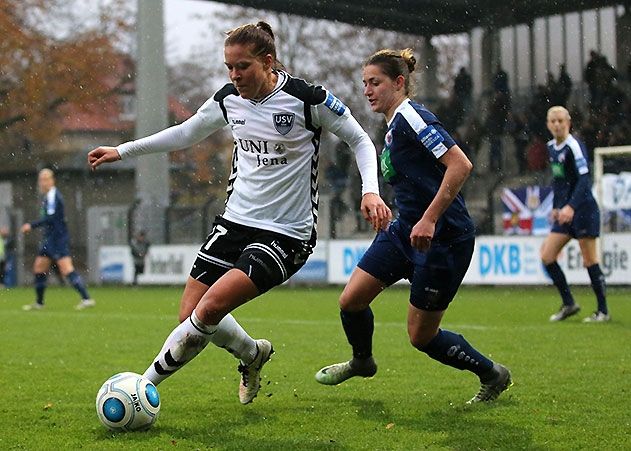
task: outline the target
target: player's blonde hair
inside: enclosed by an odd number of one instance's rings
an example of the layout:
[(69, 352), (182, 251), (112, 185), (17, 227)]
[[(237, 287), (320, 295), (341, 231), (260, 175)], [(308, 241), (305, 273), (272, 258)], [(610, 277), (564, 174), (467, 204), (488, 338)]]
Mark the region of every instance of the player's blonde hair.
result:
[(560, 112), (564, 113), (568, 121), (570, 121), (571, 117), (569, 112), (566, 108), (562, 106), (556, 105), (548, 109), (547, 113), (546, 118), (549, 118), (551, 114), (558, 112)]
[(408, 96), (414, 96), (414, 87), (410, 75), (415, 69), (416, 59), (411, 48), (401, 50), (383, 49), (378, 51), (366, 59), (364, 66), (374, 65), (379, 66), (386, 75), (393, 80), (399, 76), (403, 76), (405, 81), (405, 94)]
[(46, 175), (47, 176), (54, 180), (55, 178), (55, 176), (54, 171), (48, 168), (44, 168), (39, 171), (38, 176)]

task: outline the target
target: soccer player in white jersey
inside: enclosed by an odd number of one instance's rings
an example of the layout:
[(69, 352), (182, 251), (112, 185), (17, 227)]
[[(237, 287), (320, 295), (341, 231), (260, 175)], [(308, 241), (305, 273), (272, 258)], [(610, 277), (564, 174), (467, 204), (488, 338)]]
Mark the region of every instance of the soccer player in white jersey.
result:
[(562, 269), (557, 262), (560, 252), (572, 238), (577, 238), (583, 259), (583, 264), (588, 273), (597, 302), (597, 310), (583, 321), (589, 323), (599, 323), (611, 321), (607, 305), (605, 277), (599, 265), (596, 240), (600, 232), (600, 211), (591, 190), (591, 181), (585, 145), (570, 133), (571, 118), (567, 109), (561, 106), (552, 106), (547, 113), (547, 126), (553, 137), (547, 144), (553, 178), (553, 190), (554, 194), (552, 216), (554, 221), (550, 233), (546, 238), (541, 249), (541, 258), (548, 274), (557, 288), (562, 299), (562, 304), (559, 310), (550, 317), (551, 322), (561, 321), (579, 312), (580, 307), (574, 300)]
[(240, 360), (239, 402), (246, 404), (253, 400), (260, 388), (260, 370), (273, 352), (271, 343), (264, 339), (253, 340), (230, 314), (232, 310), (285, 281), (304, 264), (315, 243), (318, 199), (318, 162), (320, 135), (323, 129), (330, 131), (347, 143), (354, 152), (362, 180), (361, 212), (376, 230), (386, 225), (392, 214), (378, 194), (376, 151), (370, 139), (343, 103), (327, 90), (293, 77), (281, 69), (276, 57), (274, 37), (271, 27), (265, 21), (241, 26), (227, 33), (224, 50), (225, 63), (231, 81), (218, 91), (187, 121), (153, 135), (115, 147), (99, 147), (88, 153), (88, 162), (93, 169), (104, 163), (143, 154), (170, 151), (188, 147), (228, 124), (231, 128), (235, 143), (224, 214), (217, 218), (205, 243), (201, 246), (182, 295), (179, 317), (180, 325), (174, 329), (145, 375), (156, 385), (193, 358), (210, 342), (229, 351)]

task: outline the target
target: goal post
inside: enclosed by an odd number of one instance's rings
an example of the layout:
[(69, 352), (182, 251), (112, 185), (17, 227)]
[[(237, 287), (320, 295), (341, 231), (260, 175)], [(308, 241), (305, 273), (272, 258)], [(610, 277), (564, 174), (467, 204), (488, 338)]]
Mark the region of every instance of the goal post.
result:
[[(622, 171), (627, 170), (631, 175), (631, 145), (624, 146), (604, 147), (599, 147), (594, 149), (594, 182), (596, 198), (601, 212), (600, 218), (601, 232), (601, 236), (597, 243), (598, 254), (603, 260), (603, 238), (605, 234), (605, 220), (611, 203), (608, 199), (604, 199), (606, 194), (611, 198), (611, 193), (606, 193), (604, 188), (605, 168), (605, 160), (609, 158), (624, 157), (629, 158), (629, 164), (620, 166), (617, 170)], [(615, 198), (621, 201), (617, 208), (631, 209), (631, 177), (620, 179), (620, 191)], [(607, 232), (611, 233), (612, 229)]]

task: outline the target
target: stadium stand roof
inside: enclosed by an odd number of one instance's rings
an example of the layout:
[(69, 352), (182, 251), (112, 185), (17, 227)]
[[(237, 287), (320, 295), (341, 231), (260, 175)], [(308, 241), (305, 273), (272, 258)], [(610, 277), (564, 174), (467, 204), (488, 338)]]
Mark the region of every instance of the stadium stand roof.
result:
[(426, 36), (467, 32), (474, 28), (491, 26), (502, 27), (529, 22), (539, 17), (623, 4), (630, 0), (577, 0), (573, 1), (535, 0), (515, 0), (511, 1), (485, 0), (287, 0), (215, 0), (217, 2), (329, 20), (334, 20), (362, 26), (373, 27)]

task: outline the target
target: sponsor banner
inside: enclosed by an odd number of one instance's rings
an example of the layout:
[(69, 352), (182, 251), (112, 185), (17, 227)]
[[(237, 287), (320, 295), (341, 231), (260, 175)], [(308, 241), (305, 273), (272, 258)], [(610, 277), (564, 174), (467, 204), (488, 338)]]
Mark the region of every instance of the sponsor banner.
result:
[(138, 284), (185, 284), (199, 249), (199, 245), (152, 245), (150, 248), (145, 260), (145, 273), (138, 278)]
[[(490, 236), (476, 237), (476, 245), (470, 267), (464, 279), (464, 284), (520, 285), (547, 285), (552, 284), (540, 262), (539, 251), (545, 237), (516, 236), (512, 237)], [(302, 282), (343, 284), (347, 282), (360, 259), (371, 244), (371, 240), (332, 240), (320, 242), (303, 268), (292, 277), (291, 281)], [(198, 250), (198, 245), (155, 245), (150, 248), (145, 267), (145, 274), (140, 276), (138, 282), (144, 284), (185, 284)], [(601, 243), (603, 250), (601, 266), (609, 284), (629, 285), (631, 280), (631, 233), (606, 234)], [(102, 281), (130, 283), (133, 277), (133, 262), (128, 246), (102, 246), (99, 251), (99, 273)], [(579, 246), (577, 240), (571, 240), (560, 255), (559, 262), (570, 284), (590, 284), (589, 276), (583, 265)]]
[(347, 282), (352, 272), (363, 255), (370, 245), (373, 240), (330, 240), (328, 248), (328, 283), (342, 284)]
[(323, 283), (327, 281), (327, 255), (328, 241), (324, 240), (319, 240), (312, 253), (303, 267), (289, 279), (288, 283), (307, 283), (312, 282), (319, 283)]
[[(540, 261), (539, 251), (545, 237), (505, 237), (483, 236), (476, 239), (476, 245), (472, 261), (463, 283), (470, 284), (542, 285), (551, 283)], [(631, 234), (606, 235), (602, 241), (603, 255), (601, 267), (609, 284), (628, 284), (631, 279), (631, 264), (629, 252), (631, 248)], [(583, 264), (578, 241), (572, 239), (560, 254), (559, 264), (564, 271), (569, 284), (590, 284), (589, 276)]]
[(102, 282), (131, 283), (133, 279), (133, 272), (134, 270), (133, 261), (129, 246), (123, 245), (117, 246), (101, 246), (99, 249), (99, 277)]

